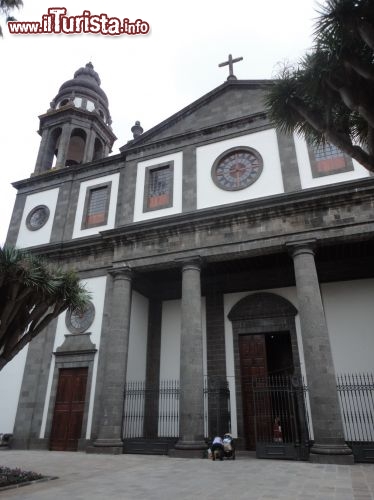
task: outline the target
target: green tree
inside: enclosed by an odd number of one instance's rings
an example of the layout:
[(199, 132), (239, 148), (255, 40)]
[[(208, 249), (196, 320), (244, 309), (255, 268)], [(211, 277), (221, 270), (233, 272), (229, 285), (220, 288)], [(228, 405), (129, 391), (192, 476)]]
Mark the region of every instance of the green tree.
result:
[(4, 246), (6, 247), (0, 248), (0, 370), (29, 342), (55, 318), (66, 309), (75, 310), (84, 310), (90, 298), (89, 294), (79, 281), (78, 275), (73, 271), (64, 271), (48, 263), (38, 256), (33, 255), (27, 251)]
[(334, 144), (369, 170), (374, 172), (374, 9), (373, 0), (326, 0), (319, 10), (315, 27), (313, 47), (295, 68), (285, 67), (267, 93), (265, 102), (270, 117), (278, 128), (287, 133), (295, 132), (302, 135), (310, 143), (318, 145), (328, 142)]
[[(6, 18), (6, 22), (10, 21), (14, 21), (15, 19), (12, 15), (12, 14), (15, 9), (20, 9), (23, 5), (23, 1), (21, 0), (0, 0), (0, 15)], [(1, 25), (0, 24), (0, 35), (2, 38), (3, 34)]]

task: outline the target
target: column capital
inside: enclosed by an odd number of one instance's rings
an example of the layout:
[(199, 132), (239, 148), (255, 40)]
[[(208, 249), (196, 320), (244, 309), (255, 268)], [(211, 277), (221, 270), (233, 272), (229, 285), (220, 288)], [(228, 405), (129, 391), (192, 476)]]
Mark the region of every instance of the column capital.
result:
[(189, 257), (175, 259), (175, 262), (181, 266), (183, 272), (187, 270), (192, 270), (192, 269), (200, 271), (203, 265), (203, 259), (198, 255), (197, 255)]
[(293, 258), (301, 254), (315, 255), (315, 252), (317, 240), (315, 239), (306, 239), (308, 240), (303, 240), (292, 242), (287, 242), (285, 245), (288, 252)]
[(111, 268), (108, 272), (113, 278), (115, 280), (126, 280), (131, 281), (133, 276), (133, 273), (129, 265), (121, 265), (119, 266), (115, 266)]

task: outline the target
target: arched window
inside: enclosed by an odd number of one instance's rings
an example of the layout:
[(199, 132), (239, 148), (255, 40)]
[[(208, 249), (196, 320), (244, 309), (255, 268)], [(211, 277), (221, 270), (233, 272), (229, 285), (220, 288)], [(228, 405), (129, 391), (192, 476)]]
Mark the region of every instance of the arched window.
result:
[(101, 141), (97, 138), (95, 140), (94, 147), (94, 151), (92, 161), (97, 160), (103, 158), (103, 145)]
[(86, 134), (84, 130), (80, 129), (74, 129), (71, 135), (66, 158), (65, 166), (71, 166), (76, 165), (82, 163), (85, 149), (86, 139)]

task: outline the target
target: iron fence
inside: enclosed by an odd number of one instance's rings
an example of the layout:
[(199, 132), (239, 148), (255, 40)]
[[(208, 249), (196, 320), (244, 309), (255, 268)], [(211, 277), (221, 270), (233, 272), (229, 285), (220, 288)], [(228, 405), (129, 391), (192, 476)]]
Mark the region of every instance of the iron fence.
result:
[[(128, 439), (145, 438), (143, 439), (179, 438), (179, 408), (180, 388), (178, 380), (163, 380), (156, 384), (150, 384), (143, 381), (131, 381), (126, 384), (124, 396), (123, 438)], [(204, 381), (203, 399), (204, 403), (204, 434), (206, 438), (230, 431), (230, 412), (229, 389), (226, 380), (206, 377)]]
[(352, 449), (356, 461), (365, 462), (374, 462), (374, 375), (367, 373), (365, 374), (342, 374), (337, 376), (337, 389), (340, 405), (346, 442)]

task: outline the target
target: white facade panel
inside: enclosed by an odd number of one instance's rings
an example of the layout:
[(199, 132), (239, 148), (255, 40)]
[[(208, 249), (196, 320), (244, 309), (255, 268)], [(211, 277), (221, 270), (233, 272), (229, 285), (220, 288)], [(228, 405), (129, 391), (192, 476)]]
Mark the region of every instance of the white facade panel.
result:
[[(17, 247), (22, 248), (49, 243), (51, 235), (57, 202), (59, 188), (55, 188), (47, 191), (43, 191), (27, 196), (21, 222), (16, 244)], [(26, 221), (27, 217), (31, 210), (40, 205), (46, 205), (50, 211), (48, 220), (44, 226), (37, 230), (31, 230), (27, 228)]]
[[(118, 192), (119, 178), (119, 173), (101, 177), (82, 182), (80, 188), (73, 233), (73, 238), (77, 238), (97, 234), (98, 232), (114, 228), (115, 222), (116, 209)], [(85, 201), (87, 188), (93, 187), (107, 182), (111, 182), (110, 201), (108, 211), (107, 223), (103, 225), (82, 229), (82, 223), (84, 212)]]
[[(196, 148), (197, 204), (197, 208), (199, 209), (259, 198), (277, 194), (285, 192), (284, 191), (278, 147), (278, 143), (276, 135), (275, 129), (271, 129), (246, 135)], [(263, 161), (263, 170), (259, 178), (251, 185), (244, 189), (236, 191), (225, 191), (216, 186), (212, 179), (211, 172), (213, 164), (219, 155), (232, 148), (241, 146), (250, 147), (258, 151), (262, 157)]]
[(160, 380), (179, 380), (180, 376), (180, 349), (181, 327), (181, 300), (172, 300), (170, 301), (164, 301), (162, 305), (161, 347), (160, 362)]
[[(137, 168), (136, 188), (135, 193), (134, 218), (134, 222), (138, 221), (147, 220), (179, 213), (182, 211), (182, 178), (183, 156), (182, 152), (155, 158), (138, 163)], [(148, 211), (144, 211), (144, 202), (145, 176), (147, 167), (151, 167), (168, 162), (173, 162), (174, 167), (173, 174), (173, 204), (171, 207)]]
[(323, 300), (335, 367), (336, 373), (351, 373), (374, 372), (374, 310), (373, 306), (374, 288), (374, 279), (368, 279), (322, 284), (321, 287)]
[[(181, 300), (173, 300), (171, 301), (164, 301), (162, 307), (161, 349), (160, 362), (160, 380), (180, 380), (180, 351), (181, 329)], [(202, 308), (202, 324), (203, 346), (203, 374), (207, 375), (207, 359), (206, 326), (206, 315), (205, 298), (202, 298), (201, 306)]]
[(310, 188), (342, 182), (367, 177), (371, 174), (366, 169), (353, 159), (354, 170), (347, 172), (340, 173), (313, 178), (307, 146), (305, 140), (297, 134), (294, 134), (295, 147), (302, 189)]
[(21, 386), (28, 348), (28, 344), (0, 371), (0, 409), (0, 433), (12, 433), (13, 431)]
[[(102, 324), (106, 285), (106, 276), (87, 279), (82, 281), (86, 288), (91, 294), (91, 300), (95, 307), (95, 314), (94, 321), (88, 330), (91, 334), (89, 338), (99, 352), (100, 345)], [(49, 374), (47, 390), (40, 434), (39, 438), (44, 438), (48, 412), (49, 404), (53, 404), (50, 399), (55, 363), (55, 357), (51, 354), (51, 365)], [(87, 427), (86, 439), (90, 438), (91, 433), (92, 417), (97, 374), (98, 355), (95, 355), (92, 374), (92, 378)], [(66, 336), (71, 335), (65, 324), (66, 311), (58, 317), (53, 353), (63, 343)]]
[(130, 331), (128, 353), (127, 376), (126, 381), (145, 381), (146, 375), (147, 346), (148, 324), (148, 312), (149, 300), (137, 292), (133, 291), (132, 296)]

